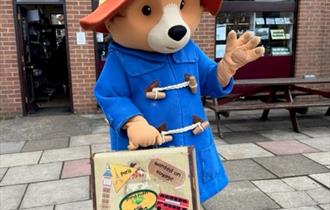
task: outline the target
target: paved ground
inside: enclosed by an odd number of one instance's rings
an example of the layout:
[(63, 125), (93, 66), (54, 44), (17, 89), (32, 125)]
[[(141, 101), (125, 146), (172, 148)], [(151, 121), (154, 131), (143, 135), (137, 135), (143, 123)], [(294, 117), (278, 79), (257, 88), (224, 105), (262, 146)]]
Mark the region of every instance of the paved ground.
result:
[[(206, 210), (251, 210), (268, 209), (313, 210), (330, 210), (330, 117), (324, 116), (325, 109), (311, 109), (306, 116), (298, 116), (303, 131), (299, 133), (292, 132), (288, 116), (286, 111), (272, 111), (268, 122), (259, 121), (260, 112), (241, 112), (231, 113), (230, 118), (223, 121), (224, 139), (216, 138), (216, 143), (231, 181), (228, 187), (221, 193), (204, 204)], [(49, 116), (51, 117), (36, 116), (0, 121), (0, 210), (15, 209), (54, 210), (92, 210), (90, 180), (91, 169), (89, 159), (92, 153), (107, 151), (108, 130), (100, 115), (81, 116), (71, 115)], [(215, 129), (213, 113), (209, 112), (210, 120)]]

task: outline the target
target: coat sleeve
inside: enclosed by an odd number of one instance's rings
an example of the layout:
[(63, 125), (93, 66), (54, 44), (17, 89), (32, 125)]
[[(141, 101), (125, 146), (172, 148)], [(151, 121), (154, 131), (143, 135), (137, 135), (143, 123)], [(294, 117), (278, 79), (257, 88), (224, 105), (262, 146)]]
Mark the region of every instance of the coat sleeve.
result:
[(137, 115), (142, 115), (139, 109), (133, 103), (130, 98), (130, 91), (126, 75), (122, 66), (115, 52), (110, 51), (106, 61), (105, 65), (101, 74), (96, 84), (94, 91), (95, 96), (99, 104), (107, 118), (109, 122), (111, 127), (117, 131), (120, 135), (122, 128), (129, 119)]
[(217, 68), (218, 64), (214, 61), (209, 58), (196, 44), (196, 52), (199, 59), (198, 63), (199, 71), (199, 75), (201, 90), (201, 95), (203, 96), (220, 97), (227, 95), (232, 91), (234, 82), (234, 79), (232, 78), (229, 83), (226, 87), (223, 87), (220, 83), (217, 78)]

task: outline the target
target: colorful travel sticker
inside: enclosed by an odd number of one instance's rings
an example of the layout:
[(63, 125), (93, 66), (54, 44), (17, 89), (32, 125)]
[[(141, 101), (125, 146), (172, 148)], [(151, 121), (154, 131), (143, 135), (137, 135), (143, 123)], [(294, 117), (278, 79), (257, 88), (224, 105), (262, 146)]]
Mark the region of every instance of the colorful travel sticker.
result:
[(157, 201), (156, 206), (157, 209), (169, 210), (188, 209), (189, 207), (189, 200), (184, 198), (163, 193), (159, 193), (157, 197)]
[(153, 191), (149, 190), (142, 190), (138, 191), (131, 193), (124, 197), (120, 203), (120, 210), (152, 210), (154, 207), (157, 201), (157, 193)]
[(159, 159), (152, 159), (148, 167), (149, 173), (159, 179), (165, 182), (167, 182), (177, 187), (183, 185), (186, 177), (185, 171), (181, 170), (174, 166)]
[(129, 167), (120, 165), (112, 164), (110, 167), (111, 172), (112, 176), (112, 183), (117, 194), (120, 190), (130, 178), (137, 170), (136, 168)]

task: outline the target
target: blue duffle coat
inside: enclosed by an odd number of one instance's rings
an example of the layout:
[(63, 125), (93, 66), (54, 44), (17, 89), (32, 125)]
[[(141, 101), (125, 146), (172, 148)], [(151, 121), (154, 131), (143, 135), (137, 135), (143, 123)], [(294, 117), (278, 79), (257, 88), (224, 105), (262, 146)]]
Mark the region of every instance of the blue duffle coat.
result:
[[(112, 150), (127, 150), (128, 142), (127, 134), (122, 128), (129, 119), (137, 115), (143, 116), (152, 125), (157, 128), (161, 125), (165, 123), (168, 130), (186, 127), (193, 124), (193, 116), (197, 116), (203, 120), (207, 120), (201, 100), (201, 96), (221, 97), (230, 93), (233, 86), (233, 81), (232, 79), (227, 87), (222, 87), (217, 79), (217, 64), (206, 56), (194, 42), (190, 41), (183, 49), (173, 54), (166, 54), (154, 53), (130, 49), (121, 46), (115, 43), (109, 44), (109, 51), (105, 66), (97, 82), (95, 89), (95, 95), (99, 104), (103, 110), (110, 124), (111, 146)], [(212, 135), (211, 129), (207, 128), (205, 131), (198, 135), (194, 135), (191, 131), (180, 134), (174, 134), (172, 142), (167, 143), (161, 146), (194, 146), (196, 150), (197, 168), (199, 185), (200, 197), (202, 203), (223, 189), (227, 185), (228, 180), (216, 149)], [(186, 74), (194, 75), (197, 81), (198, 85), (197, 93), (193, 93), (187, 88), (166, 91), (166, 98), (161, 100), (153, 100), (146, 98), (145, 89), (154, 82), (158, 81), (159, 87), (164, 87), (184, 82)]]

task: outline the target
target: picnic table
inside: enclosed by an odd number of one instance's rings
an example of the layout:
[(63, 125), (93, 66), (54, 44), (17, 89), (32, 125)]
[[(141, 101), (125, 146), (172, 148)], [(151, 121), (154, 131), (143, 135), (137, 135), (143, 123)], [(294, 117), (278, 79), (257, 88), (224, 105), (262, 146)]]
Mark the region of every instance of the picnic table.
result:
[[(233, 93), (226, 97), (219, 99), (210, 100), (209, 98), (203, 98), (204, 106), (212, 110), (215, 114), (218, 133), (220, 137), (223, 137), (220, 122), (220, 115), (228, 117), (230, 111), (257, 110), (264, 110), (260, 120), (267, 120), (271, 109), (288, 109), (293, 129), (296, 132), (300, 132), (300, 128), (296, 114), (297, 112), (303, 114), (307, 113), (308, 107), (314, 107), (329, 106), (326, 115), (330, 115), (330, 90), (328, 89), (330, 86), (321, 90), (313, 87), (308, 87), (308, 85), (316, 85), (330, 83), (330, 78), (319, 78), (307, 79), (292, 77), (290, 78), (253, 79), (236, 80), (235, 84), (235, 88), (242, 90), (237, 93)], [(297, 96), (302, 96), (304, 95), (314, 95), (319, 96), (317, 99), (304, 101), (296, 100)], [(260, 99), (258, 100), (241, 100), (246, 98), (255, 99)]]

